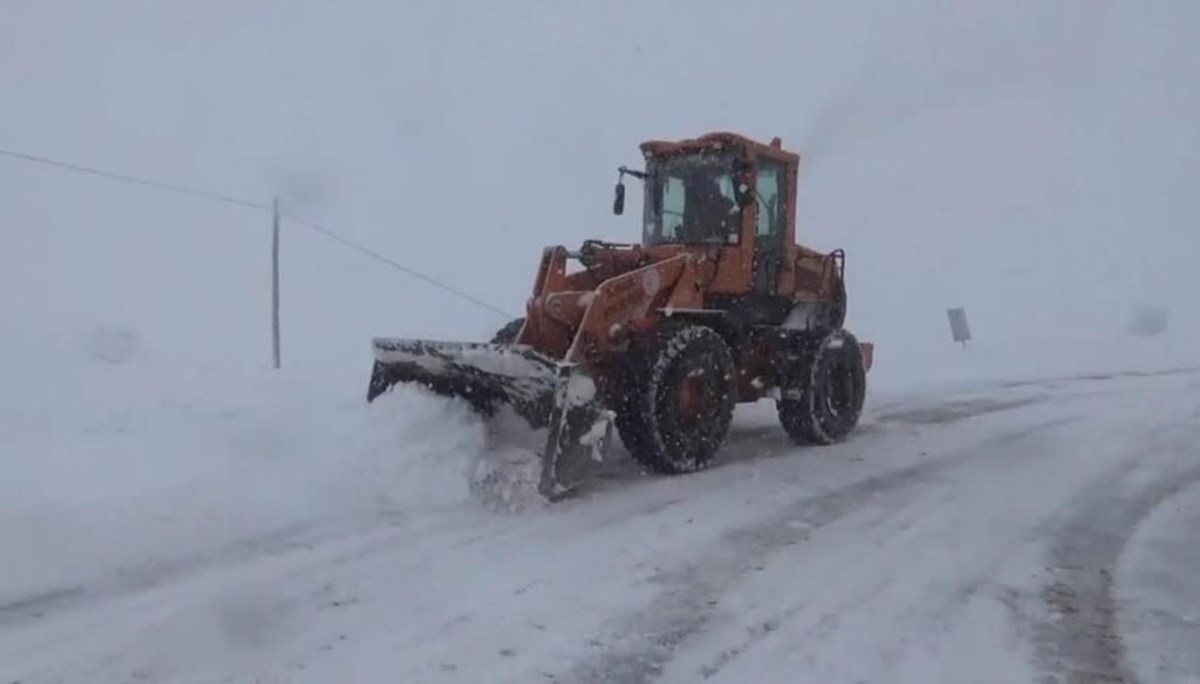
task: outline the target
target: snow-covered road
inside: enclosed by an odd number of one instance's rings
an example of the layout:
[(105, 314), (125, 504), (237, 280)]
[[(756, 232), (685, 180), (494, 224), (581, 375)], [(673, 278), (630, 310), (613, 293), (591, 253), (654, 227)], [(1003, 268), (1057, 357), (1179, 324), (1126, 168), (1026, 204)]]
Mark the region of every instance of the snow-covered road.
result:
[[(769, 404), (739, 410), (730, 444), (716, 467), (693, 476), (651, 479), (621, 467), (577, 500), (498, 513), (428, 489), (453, 481), (458, 471), (406, 483), (406, 469), (347, 459), (357, 481), (319, 458), (236, 467), (212, 454), (215, 444), (182, 445), (213, 458), (210, 471), (136, 495), (118, 492), (110, 502), (79, 501), (73, 512), (40, 510), (30, 489), (54, 476), (27, 472), (0, 500), (11, 513), (0, 525), (6, 556), (0, 578), (0, 682), (696, 682), (1200, 682), (1200, 579), (1200, 373), (1181, 372), (974, 385), (936, 392), (874, 396), (861, 429), (846, 445), (797, 450), (786, 443)], [(284, 449), (330, 453), (362, 436), (347, 427), (320, 431), (308, 424)], [(436, 400), (399, 396), (405, 414), (424, 407), (411, 428), (424, 436), (422, 468), (437, 455)], [(238, 427), (239, 443), (278, 449), (286, 416), (276, 426)], [(441, 445), (457, 454), (478, 447), (462, 416)], [(66, 547), (109, 550), (90, 563)], [(421, 500), (417, 507), (383, 496), (390, 489)], [(202, 523), (215, 514), (224, 526), (216, 532)]]

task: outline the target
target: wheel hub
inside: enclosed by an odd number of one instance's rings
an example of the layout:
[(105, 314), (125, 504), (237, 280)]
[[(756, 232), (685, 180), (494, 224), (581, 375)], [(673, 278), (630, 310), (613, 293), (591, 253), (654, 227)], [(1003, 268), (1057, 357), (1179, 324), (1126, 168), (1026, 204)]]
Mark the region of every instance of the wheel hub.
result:
[(680, 385), (679, 402), (679, 413), (681, 418), (692, 424), (702, 420), (708, 406), (708, 392), (702, 376), (697, 371), (688, 374)]

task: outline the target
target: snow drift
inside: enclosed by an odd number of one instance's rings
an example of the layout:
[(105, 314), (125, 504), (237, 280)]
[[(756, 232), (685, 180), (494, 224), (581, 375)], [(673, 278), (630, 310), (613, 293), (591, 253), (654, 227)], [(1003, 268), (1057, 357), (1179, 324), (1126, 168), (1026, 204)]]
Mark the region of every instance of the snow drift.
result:
[(158, 573), (264, 545), (298, 543), (325, 535), (437, 514), (524, 510), (535, 499), (536, 462), (512, 440), (501, 443), (465, 403), (449, 401), (413, 388), (398, 388), (368, 407), (354, 383), (293, 373), (219, 374), (135, 364), (112, 367), (100, 363), (75, 369), (76, 390), (0, 403), (0, 434), (4, 435), (0, 482), (0, 539), (4, 540), (7, 556), (0, 577), (0, 606), (55, 592), (76, 590), (91, 582)]

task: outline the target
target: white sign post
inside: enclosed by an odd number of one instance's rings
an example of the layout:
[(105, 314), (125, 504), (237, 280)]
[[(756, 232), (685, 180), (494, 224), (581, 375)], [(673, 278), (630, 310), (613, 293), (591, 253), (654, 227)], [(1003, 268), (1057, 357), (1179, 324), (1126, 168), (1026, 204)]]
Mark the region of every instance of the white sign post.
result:
[(272, 366), (275, 370), (281, 367), (280, 341), (280, 330), (279, 311), (280, 305), (279, 274), (280, 221), (279, 200), (275, 197), (272, 206), (271, 276), (272, 291), (271, 306), (272, 354)]

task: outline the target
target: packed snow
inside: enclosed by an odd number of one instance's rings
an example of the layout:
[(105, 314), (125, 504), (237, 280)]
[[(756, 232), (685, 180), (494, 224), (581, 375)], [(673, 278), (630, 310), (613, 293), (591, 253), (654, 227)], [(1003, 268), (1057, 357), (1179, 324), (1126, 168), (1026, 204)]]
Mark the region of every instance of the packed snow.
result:
[[(1187, 512), (1200, 476), (1194, 457), (1200, 404), (1200, 374), (1187, 371), (1042, 380), (875, 395), (860, 432), (846, 444), (828, 448), (789, 447), (768, 403), (739, 409), (729, 446), (712, 469), (691, 477), (644, 476), (624, 455), (579, 498), (553, 505), (488, 485), (484, 471), (521, 483), (523, 462), (462, 404), (409, 389), (390, 393), (369, 408), (345, 385), (318, 394), (296, 392), (321, 383), (284, 373), (247, 378), (175, 377), (171, 394), (140, 403), (112, 388), (97, 404), (64, 398), (54, 413), (5, 410), (3, 430), (25, 459), (7, 459), (1, 529), (9, 558), (0, 577), (0, 676), (6, 681), (515, 681), (769, 681), (800, 672), (806, 681), (1034, 681), (1040, 673), (1070, 674), (1101, 666), (1175, 674), (1145, 681), (1190, 681), (1186, 653), (1163, 645), (1200, 637), (1187, 559), (1197, 552)], [(1078, 559), (1057, 547), (1086, 537), (1089, 509), (1123, 511), (1087, 558), (1117, 578), (1113, 586), (1070, 584), (1122, 604), (1111, 629), (1126, 640), (1129, 655), (1104, 666), (1081, 659), (1057, 612), (1096, 603), (1096, 595), (1054, 595), (1060, 574), (1076, 572)]]

